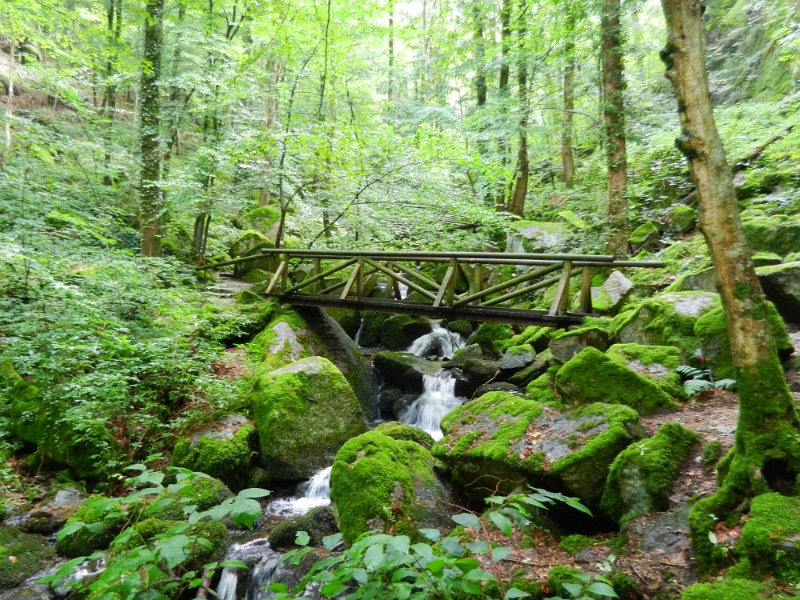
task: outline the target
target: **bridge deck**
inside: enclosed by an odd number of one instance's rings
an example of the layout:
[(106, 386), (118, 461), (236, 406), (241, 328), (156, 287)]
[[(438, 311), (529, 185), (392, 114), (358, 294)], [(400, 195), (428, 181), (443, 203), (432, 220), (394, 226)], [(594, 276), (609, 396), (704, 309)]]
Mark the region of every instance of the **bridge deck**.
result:
[(562, 328), (581, 323), (586, 315), (573, 313), (558, 315), (551, 315), (544, 311), (466, 305), (457, 307), (441, 306), (434, 307), (428, 304), (377, 298), (365, 298), (360, 300), (355, 298), (341, 299), (335, 296), (311, 294), (292, 294), (286, 295), (274, 293), (265, 295), (296, 306), (314, 306), (324, 308), (335, 308), (420, 316), (436, 319), (447, 319), (452, 320), (461, 319), (484, 322), (513, 323), (523, 325), (535, 325)]

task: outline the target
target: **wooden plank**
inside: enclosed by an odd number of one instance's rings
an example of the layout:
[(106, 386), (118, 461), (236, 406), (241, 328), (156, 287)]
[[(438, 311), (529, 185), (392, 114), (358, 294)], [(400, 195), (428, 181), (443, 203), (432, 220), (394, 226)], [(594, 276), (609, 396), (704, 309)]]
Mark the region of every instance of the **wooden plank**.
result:
[[(521, 288), (499, 297), (478, 304), (479, 307), (492, 306), (523, 295), (533, 291), (552, 286), (560, 281), (561, 275), (559, 274), (558, 276), (552, 277), (532, 285)], [(571, 276), (575, 276), (580, 273), (580, 269), (573, 269)]]
[(418, 272), (410, 268), (398, 263), (395, 263), (396, 268), (407, 274), (411, 277), (416, 279), (429, 287), (434, 291), (438, 289), (439, 284)]
[(408, 288), (418, 292), (431, 300), (435, 300), (434, 294), (417, 285), (411, 281), (397, 274), (390, 271), (385, 267), (369, 258), (365, 258), (366, 263), (390, 276), (397, 281), (407, 286)]
[[(442, 282), (434, 300), (433, 304), (434, 308), (440, 306), (447, 290), (450, 284), (451, 279), (455, 279), (455, 268), (451, 261), (451, 263), (446, 272)], [(451, 301), (448, 305), (452, 305)]]
[(321, 272), (306, 279), (298, 284), (286, 290), (284, 293), (289, 294), (294, 292), (313, 283), (345, 268), (357, 262), (357, 258), (354, 257), (331, 267)]
[(551, 265), (511, 279), (507, 281), (485, 289), (481, 291), (462, 298), (454, 302), (453, 306), (460, 306), (485, 297), (491, 294), (530, 280), (558, 269), (560, 265)]
[[(325, 287), (324, 283), (324, 275), (314, 282), (312, 290), (316, 293), (320, 291), (319, 290)], [(319, 257), (318, 258), (313, 259), (313, 276), (320, 276), (321, 270)]]
[(580, 295), (579, 312), (586, 314), (592, 313), (592, 300), (591, 293), (592, 271), (590, 267), (582, 267), (582, 278)]
[(364, 256), (359, 256), (357, 259), (357, 265), (356, 290), (356, 295), (359, 300), (362, 299), (364, 286), (363, 270), (364, 260)]
[(483, 286), (482, 265), (479, 263), (474, 266), (472, 276), (472, 285), (473, 283), (472, 293), (481, 293)]
[(540, 325), (554, 327), (565, 327), (582, 322), (584, 316), (571, 314), (551, 316), (546, 311), (539, 311), (493, 307), (465, 306), (456, 308), (443, 306), (435, 307), (429, 304), (374, 298), (355, 299), (351, 296), (344, 300), (333, 296), (323, 296), (312, 294), (294, 294), (287, 296), (280, 294), (271, 294), (267, 297), (273, 297), (297, 306), (312, 306), (340, 308), (361, 311), (370, 311), (395, 314), (403, 314), (428, 317), (434, 319), (463, 319), (484, 322), (515, 323), (522, 325)]
[(362, 268), (362, 264), (358, 263), (355, 267), (350, 276), (340, 297), (342, 300), (346, 299), (350, 292)]
[(288, 258), (284, 258), (280, 263), (273, 276), (266, 290), (266, 294), (272, 293), (277, 283), (281, 278), (288, 266)]
[[(385, 298), (392, 298), (394, 293), (395, 280), (389, 275), (386, 275), (386, 279), (384, 295)], [(392, 261), (388, 261), (386, 266), (388, 270), (394, 272), (394, 264)]]
[[(321, 294), (329, 294), (343, 287), (347, 282), (347, 280), (342, 280), (325, 288), (318, 293)], [(364, 273), (364, 277), (366, 278), (378, 272), (374, 269), (367, 269)]]
[(571, 261), (564, 261), (562, 272), (553, 301), (550, 308), (549, 315), (553, 316), (557, 315), (564, 314), (569, 300), (569, 289), (572, 267)]
[(454, 258), (450, 263), (450, 268), (452, 271), (452, 275), (448, 283), (447, 290), (445, 296), (445, 300), (448, 306), (452, 306), (454, 301), (456, 284), (458, 280), (459, 266), (458, 260)]

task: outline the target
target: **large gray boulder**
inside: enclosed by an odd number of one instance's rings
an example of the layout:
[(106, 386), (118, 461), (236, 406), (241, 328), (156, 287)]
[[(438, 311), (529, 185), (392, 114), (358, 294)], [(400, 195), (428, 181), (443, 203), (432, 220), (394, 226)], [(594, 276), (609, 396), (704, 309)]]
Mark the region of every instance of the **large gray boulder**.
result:
[(567, 223), (523, 221), (517, 221), (511, 225), (507, 240), (507, 248), (509, 252), (518, 253), (528, 252), (533, 253), (565, 249), (575, 235), (572, 228)]
[(601, 314), (616, 314), (633, 291), (634, 287), (633, 282), (618, 271), (613, 271), (601, 287), (591, 287), (592, 307), (592, 311)]
[(258, 432), (262, 465), (272, 478), (284, 480), (308, 479), (318, 471), (332, 464), (337, 451), (349, 439), (367, 431), (367, 422), (356, 398), (347, 381), (334, 364), (322, 357), (311, 357), (271, 372), (259, 374), (248, 397)]
[(405, 352), (382, 351), (374, 355), (373, 364), (380, 374), (385, 384), (399, 388), (406, 394), (422, 394), (424, 375), (435, 376), (442, 364), (430, 361)]
[(781, 316), (788, 322), (795, 324), (800, 324), (800, 261), (771, 266), (760, 267), (755, 270), (764, 293), (771, 302), (772, 301)]

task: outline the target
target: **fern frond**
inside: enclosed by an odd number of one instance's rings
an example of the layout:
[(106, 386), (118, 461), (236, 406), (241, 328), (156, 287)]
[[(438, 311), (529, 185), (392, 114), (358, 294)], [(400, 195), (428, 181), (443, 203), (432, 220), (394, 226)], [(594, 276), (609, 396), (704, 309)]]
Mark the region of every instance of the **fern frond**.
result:
[(708, 370), (703, 370), (692, 367), (688, 365), (681, 365), (674, 370), (682, 376), (687, 379), (702, 379), (708, 375)]
[(714, 385), (718, 389), (731, 390), (735, 388), (737, 382), (733, 379), (721, 379), (716, 381)]
[(709, 381), (701, 379), (691, 379), (684, 382), (683, 386), (684, 390), (688, 396), (693, 396), (705, 390), (714, 389), (714, 385)]

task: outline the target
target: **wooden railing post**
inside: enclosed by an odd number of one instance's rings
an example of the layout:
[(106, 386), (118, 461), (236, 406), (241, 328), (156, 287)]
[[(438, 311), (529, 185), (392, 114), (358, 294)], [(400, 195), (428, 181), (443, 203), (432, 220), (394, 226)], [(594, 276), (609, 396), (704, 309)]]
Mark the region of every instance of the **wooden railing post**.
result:
[[(386, 277), (386, 288), (384, 293), (384, 297), (388, 299), (393, 298), (394, 294), (394, 280), (391, 276), (387, 274)], [(394, 272), (394, 263), (391, 261), (387, 261), (386, 267), (390, 272)]]
[(452, 272), (447, 288), (445, 300), (447, 306), (452, 306), (455, 298), (455, 291), (459, 273), (459, 266), (457, 258), (451, 258), (450, 265), (448, 270)]
[(474, 265), (473, 270), (473, 287), (472, 294), (478, 293), (482, 291), (483, 281), (482, 272), (482, 268), (480, 263)]
[(288, 288), (288, 265), (290, 258), (288, 254), (282, 254), (282, 262), (284, 263), (284, 267), (281, 274), (281, 285), (280, 289), (282, 293)]
[(582, 278), (580, 294), (580, 300), (579, 313), (588, 314), (592, 313), (592, 299), (591, 294), (592, 272), (591, 267), (583, 267), (582, 272)]
[(364, 280), (363, 276), (364, 264), (364, 257), (359, 255), (357, 262), (357, 269), (358, 271), (356, 283), (356, 295), (358, 300), (362, 300)]
[(559, 280), (554, 298), (550, 308), (549, 315), (554, 316), (564, 314), (568, 305), (569, 299), (569, 293), (572, 265), (572, 261), (564, 261), (563, 264), (561, 277)]
[[(312, 293), (317, 293), (325, 287), (324, 282), (324, 277), (314, 282), (312, 289)], [(313, 276), (319, 276), (321, 272), (320, 263), (320, 259), (316, 257), (313, 261)]]

